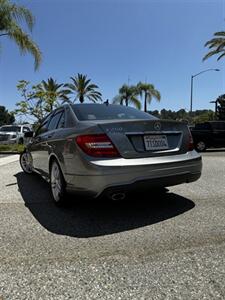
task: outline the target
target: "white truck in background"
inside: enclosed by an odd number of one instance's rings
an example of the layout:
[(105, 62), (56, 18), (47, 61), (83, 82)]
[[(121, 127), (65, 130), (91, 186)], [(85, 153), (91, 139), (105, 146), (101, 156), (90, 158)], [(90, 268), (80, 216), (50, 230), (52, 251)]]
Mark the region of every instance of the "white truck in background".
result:
[(23, 124), (25, 125), (4, 125), (0, 127), (0, 144), (23, 144), (24, 142), (24, 133), (32, 130), (32, 125), (28, 124)]

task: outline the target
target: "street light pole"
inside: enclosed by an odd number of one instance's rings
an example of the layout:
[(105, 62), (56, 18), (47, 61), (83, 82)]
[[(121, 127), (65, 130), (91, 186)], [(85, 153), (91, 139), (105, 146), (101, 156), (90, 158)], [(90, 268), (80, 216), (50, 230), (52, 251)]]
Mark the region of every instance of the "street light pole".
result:
[(196, 74), (191, 76), (191, 90), (190, 105), (190, 111), (192, 114), (193, 102), (193, 81), (194, 77), (195, 77), (203, 73), (210, 71), (221, 71), (218, 69), (207, 69), (205, 70), (200, 72)]
[(190, 112), (192, 113), (193, 98), (193, 80), (194, 76), (192, 74), (191, 79), (191, 94), (190, 107)]

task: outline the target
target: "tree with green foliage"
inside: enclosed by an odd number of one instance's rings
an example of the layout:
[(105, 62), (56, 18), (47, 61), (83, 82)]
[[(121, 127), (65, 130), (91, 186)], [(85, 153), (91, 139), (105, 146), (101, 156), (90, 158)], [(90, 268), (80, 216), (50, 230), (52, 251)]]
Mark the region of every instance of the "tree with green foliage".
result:
[(205, 111), (203, 111), (203, 113), (194, 117), (193, 117), (192, 121), (194, 124), (201, 123), (202, 123), (215, 120), (215, 113), (213, 111), (209, 110)]
[(55, 107), (57, 107), (63, 103), (68, 102), (69, 102), (69, 98), (68, 95), (70, 94), (70, 90), (66, 89), (63, 88), (65, 84), (58, 84), (57, 81), (50, 77), (47, 81), (42, 80), (41, 84), (38, 85), (38, 94), (44, 98), (45, 100), (46, 106), (45, 104), (45, 109), (47, 112), (51, 112)]
[(225, 31), (222, 31), (214, 33), (214, 38), (206, 42), (205, 47), (208, 47), (210, 51), (203, 57), (203, 61), (207, 59), (212, 56), (217, 55), (219, 55), (217, 59), (218, 60), (225, 56)]
[(42, 120), (46, 113), (44, 110), (44, 102), (43, 95), (40, 91), (40, 84), (31, 86), (29, 81), (24, 80), (20, 80), (17, 86), (17, 90), (21, 93), (22, 100), (16, 103), (17, 108), (14, 113), (18, 116), (24, 115), (24, 116), (33, 118), (34, 117), (39, 122)]
[(15, 111), (15, 114), (20, 115), (31, 116), (35, 118), (39, 122), (49, 113), (54, 109), (59, 106), (63, 103), (69, 101), (68, 95), (70, 91), (63, 88), (65, 86), (62, 84), (58, 84), (57, 81), (50, 77), (47, 81), (43, 81), (36, 85), (31, 86), (29, 81), (22, 80), (18, 82), (17, 88), (20, 93), (23, 100), (22, 100), (16, 104), (17, 108)]
[(69, 88), (70, 92), (70, 93), (75, 94), (74, 103), (77, 99), (81, 103), (82, 103), (86, 100), (88, 100), (95, 103), (95, 102), (102, 101), (102, 94), (98, 91), (99, 87), (95, 84), (91, 83), (91, 79), (87, 79), (87, 75), (79, 74), (79, 73), (74, 77), (70, 77), (73, 83), (69, 83), (65, 84), (65, 88)]
[(136, 86), (129, 86), (125, 84), (119, 89), (119, 93), (118, 95), (114, 97), (113, 102), (115, 104), (125, 105), (127, 106), (130, 104), (134, 105), (137, 109), (139, 109), (141, 108), (141, 104), (138, 98), (137, 97), (139, 92)]
[(34, 24), (34, 17), (30, 11), (26, 8), (13, 3), (9, 0), (0, 0), (0, 37), (5, 38), (3, 37), (8, 37), (18, 45), (19, 49), (22, 54), (29, 53), (33, 56), (35, 61), (34, 65), (36, 70), (39, 66), (41, 61), (41, 53), (39, 48), (35, 42), (31, 38), (28, 33), (27, 33), (22, 29), (21, 24), (25, 23), (30, 31), (31, 32), (33, 28)]
[(139, 82), (137, 85), (137, 88), (139, 92), (141, 99), (144, 95), (144, 111), (147, 112), (147, 104), (151, 103), (152, 99), (153, 98), (154, 98), (158, 101), (160, 101), (161, 97), (160, 92), (157, 90), (155, 88), (153, 84)]
[(156, 117), (156, 118), (160, 118), (160, 111), (159, 110), (156, 110), (152, 111), (148, 111), (148, 113)]
[(216, 113), (211, 110), (203, 109), (205, 110), (197, 110), (192, 112), (188, 112), (183, 109), (181, 109), (177, 111), (163, 109), (160, 111), (156, 110), (148, 112), (160, 119), (164, 119), (180, 121), (185, 122), (191, 124), (193, 124), (205, 122), (215, 120), (215, 114)]
[(4, 106), (0, 106), (0, 126), (5, 125), (11, 124), (15, 122), (15, 118), (13, 113), (8, 112)]
[(160, 113), (161, 118), (164, 119), (176, 120), (177, 116), (177, 113), (174, 111), (170, 110), (162, 109)]

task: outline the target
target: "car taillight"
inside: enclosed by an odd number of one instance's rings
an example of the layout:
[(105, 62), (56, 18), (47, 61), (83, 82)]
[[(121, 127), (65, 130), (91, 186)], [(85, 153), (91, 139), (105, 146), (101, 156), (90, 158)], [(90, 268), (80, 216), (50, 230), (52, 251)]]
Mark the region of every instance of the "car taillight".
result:
[(106, 134), (97, 134), (95, 135), (85, 135), (77, 136), (76, 138), (76, 142), (83, 151), (87, 154), (91, 156), (98, 157), (119, 157), (120, 155), (118, 151)]
[(190, 151), (194, 150), (194, 143), (192, 135), (190, 129), (189, 130), (189, 135), (188, 150)]

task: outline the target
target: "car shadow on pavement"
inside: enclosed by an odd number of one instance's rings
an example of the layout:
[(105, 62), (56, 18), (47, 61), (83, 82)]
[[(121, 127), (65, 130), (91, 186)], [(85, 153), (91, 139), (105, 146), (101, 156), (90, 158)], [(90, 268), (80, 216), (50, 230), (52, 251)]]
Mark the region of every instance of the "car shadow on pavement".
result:
[(195, 204), (190, 200), (174, 193), (154, 193), (150, 191), (147, 193), (137, 193), (130, 196), (125, 200), (117, 201), (112, 201), (106, 198), (100, 200), (94, 199), (89, 200), (85, 199), (76, 199), (71, 197), (69, 204), (65, 207), (61, 208), (55, 206), (51, 199), (49, 184), (37, 175), (30, 175), (20, 172), (15, 175), (18, 185), (19, 190), (26, 206), (41, 225), (52, 233), (80, 238), (92, 237), (112, 234), (129, 230), (157, 223), (184, 213), (194, 208)]

